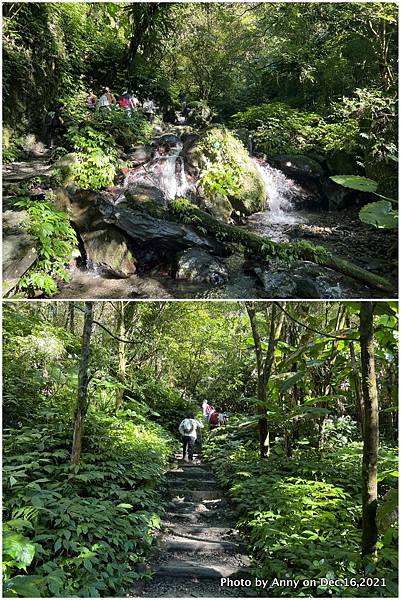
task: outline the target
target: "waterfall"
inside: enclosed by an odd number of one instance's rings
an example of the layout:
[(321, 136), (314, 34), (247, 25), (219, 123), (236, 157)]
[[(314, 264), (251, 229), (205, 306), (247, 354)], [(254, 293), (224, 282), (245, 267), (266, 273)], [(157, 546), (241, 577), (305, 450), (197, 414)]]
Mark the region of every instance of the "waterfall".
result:
[(185, 194), (189, 186), (185, 172), (183, 159), (179, 154), (182, 148), (182, 143), (178, 143), (173, 147), (169, 148), (168, 154), (161, 153), (157, 150), (152, 160), (142, 166), (130, 171), (124, 181), (124, 187), (134, 184), (140, 185), (153, 186), (161, 190), (167, 200), (172, 200)]
[(281, 171), (272, 167), (267, 163), (257, 159), (253, 159), (264, 181), (267, 192), (267, 211), (270, 224), (289, 224), (301, 221), (300, 217), (292, 212), (293, 208), (292, 201), (296, 193), (294, 181), (290, 179)]

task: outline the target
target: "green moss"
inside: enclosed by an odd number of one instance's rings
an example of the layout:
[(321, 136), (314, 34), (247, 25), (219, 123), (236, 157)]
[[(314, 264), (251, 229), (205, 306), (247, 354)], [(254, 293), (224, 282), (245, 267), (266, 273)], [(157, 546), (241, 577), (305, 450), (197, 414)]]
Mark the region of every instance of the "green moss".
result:
[(263, 209), (266, 203), (266, 190), (263, 179), (256, 166), (252, 161), (242, 143), (233, 134), (223, 127), (213, 127), (205, 132), (196, 143), (193, 152), (201, 171), (200, 183), (203, 189), (205, 196), (211, 203), (218, 202), (223, 197), (231, 203), (233, 209), (242, 213), (248, 215)]

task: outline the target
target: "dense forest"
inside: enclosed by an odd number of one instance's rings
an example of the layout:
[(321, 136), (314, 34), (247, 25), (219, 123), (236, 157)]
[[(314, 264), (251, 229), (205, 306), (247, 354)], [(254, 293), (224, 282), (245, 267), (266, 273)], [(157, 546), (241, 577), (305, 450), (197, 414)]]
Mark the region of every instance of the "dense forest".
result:
[[(3, 308), (4, 452), (3, 456), (5, 595), (24, 597), (209, 596), (398, 597), (397, 522), (397, 421), (398, 312), (396, 302), (85, 302), (5, 302)], [(206, 422), (194, 465), (181, 460), (178, 425), (190, 412), (201, 422), (205, 400), (226, 416), (222, 424), (209, 432)], [(234, 563), (233, 542), (225, 533), (230, 526), (230, 536), (239, 535), (248, 562)], [(229, 588), (230, 574), (237, 577), (242, 568), (246, 572), (235, 589)]]
[(3, 7), (3, 145), (5, 295), (18, 297), (105, 298), (109, 297), (338, 298), (394, 297), (397, 269), (397, 48), (398, 12), (397, 3), (303, 3), (79, 2), (4, 2)]

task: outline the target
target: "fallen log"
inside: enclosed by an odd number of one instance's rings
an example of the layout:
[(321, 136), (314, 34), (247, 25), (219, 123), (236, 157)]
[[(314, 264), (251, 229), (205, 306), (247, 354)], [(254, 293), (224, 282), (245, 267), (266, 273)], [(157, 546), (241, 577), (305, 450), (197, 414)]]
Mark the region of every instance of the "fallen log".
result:
[(277, 243), (237, 226), (223, 223), (185, 199), (177, 199), (171, 207), (175, 218), (184, 223), (189, 224), (203, 234), (211, 234), (218, 240), (222, 242), (234, 242), (249, 248), (266, 259), (272, 258), (284, 260), (288, 265), (297, 260), (307, 260), (334, 270), (394, 296), (395, 290), (393, 284), (385, 278), (370, 272), (344, 259), (335, 256), (326, 249), (320, 246), (314, 246), (305, 241), (285, 243)]

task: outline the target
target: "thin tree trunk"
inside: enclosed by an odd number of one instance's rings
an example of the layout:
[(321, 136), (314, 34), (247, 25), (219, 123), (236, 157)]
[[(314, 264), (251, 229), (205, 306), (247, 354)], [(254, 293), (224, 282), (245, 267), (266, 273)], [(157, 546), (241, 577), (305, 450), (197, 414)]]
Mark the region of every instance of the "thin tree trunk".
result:
[(127, 356), (126, 353), (126, 343), (120, 340), (124, 340), (126, 336), (125, 315), (125, 303), (121, 301), (118, 307), (117, 334), (120, 339), (118, 343), (118, 377), (122, 387), (117, 390), (116, 405), (116, 409), (121, 408), (123, 404), (124, 388), (126, 377)]
[(377, 534), (376, 518), (377, 502), (377, 470), (379, 435), (378, 399), (375, 368), (373, 326), (374, 302), (360, 302), (360, 334), (362, 377), (362, 388), (365, 410), (364, 436), (362, 476), (362, 556), (376, 554)]
[(74, 427), (71, 456), (71, 464), (78, 464), (80, 460), (84, 427), (84, 421), (88, 406), (87, 392), (89, 381), (89, 372), (88, 372), (90, 353), (90, 344), (93, 322), (93, 302), (86, 302), (84, 310), (84, 323), (82, 345), (81, 359), (78, 380), (78, 395), (75, 413)]
[[(356, 418), (363, 438), (364, 430), (364, 412), (363, 399), (361, 391), (361, 384), (359, 372), (357, 365), (354, 343), (351, 341), (349, 346), (351, 363), (352, 368), (355, 399), (355, 406)], [(351, 326), (349, 318), (347, 320), (347, 326), (350, 327)]]

